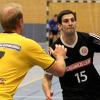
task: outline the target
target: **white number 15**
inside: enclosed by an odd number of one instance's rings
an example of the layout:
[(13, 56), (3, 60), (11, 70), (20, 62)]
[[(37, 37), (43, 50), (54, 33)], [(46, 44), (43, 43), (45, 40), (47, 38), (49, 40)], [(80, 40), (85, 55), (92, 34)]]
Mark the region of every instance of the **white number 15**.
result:
[(87, 81), (88, 78), (85, 72), (86, 71), (82, 71), (80, 72), (75, 74), (75, 76), (77, 79), (78, 83), (84, 82)]

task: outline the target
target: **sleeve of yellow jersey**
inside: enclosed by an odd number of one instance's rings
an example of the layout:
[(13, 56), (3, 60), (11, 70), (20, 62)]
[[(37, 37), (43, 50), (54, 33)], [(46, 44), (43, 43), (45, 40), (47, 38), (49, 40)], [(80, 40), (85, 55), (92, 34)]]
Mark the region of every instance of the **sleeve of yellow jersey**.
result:
[(44, 69), (45, 70), (49, 69), (54, 63), (55, 61), (55, 59), (53, 58), (45, 52), (45, 51), (38, 43), (34, 41), (30, 41), (28, 49), (28, 55), (29, 55), (31, 62), (32, 60), (33, 65), (38, 65)]

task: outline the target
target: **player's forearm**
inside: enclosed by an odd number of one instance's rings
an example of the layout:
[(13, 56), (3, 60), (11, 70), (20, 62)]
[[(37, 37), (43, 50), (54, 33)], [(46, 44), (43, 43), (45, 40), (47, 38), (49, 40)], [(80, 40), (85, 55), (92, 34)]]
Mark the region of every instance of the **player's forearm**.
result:
[(51, 80), (46, 78), (45, 76), (42, 80), (42, 87), (44, 92), (47, 98), (48, 94), (49, 96), (51, 92)]
[(65, 73), (65, 69), (66, 63), (65, 65), (64, 57), (62, 56), (58, 56), (56, 57), (56, 61), (57, 67), (59, 72), (57, 72), (61, 74), (58, 76), (63, 76)]

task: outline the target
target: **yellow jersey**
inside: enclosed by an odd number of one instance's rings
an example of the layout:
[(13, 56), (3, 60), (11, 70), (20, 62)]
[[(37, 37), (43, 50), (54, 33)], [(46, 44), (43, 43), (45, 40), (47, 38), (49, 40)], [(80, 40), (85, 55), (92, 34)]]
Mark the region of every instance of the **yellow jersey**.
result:
[(37, 65), (41, 66), (44, 70), (45, 69), (49, 68), (53, 64), (55, 60), (46, 53), (44, 49), (37, 43), (35, 41), (22, 36), (16, 33), (0, 33), (0, 100), (12, 100), (13, 98), (13, 96), (17, 88), (17, 87), (20, 83), (26, 74), (32, 66)]

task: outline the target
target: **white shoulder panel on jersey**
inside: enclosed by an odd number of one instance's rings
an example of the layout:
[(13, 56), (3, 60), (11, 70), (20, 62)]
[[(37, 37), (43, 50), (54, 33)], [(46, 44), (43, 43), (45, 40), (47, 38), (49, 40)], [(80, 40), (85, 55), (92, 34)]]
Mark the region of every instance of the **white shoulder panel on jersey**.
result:
[(96, 33), (89, 33), (89, 35), (95, 38), (100, 40), (100, 35), (94, 34)]

